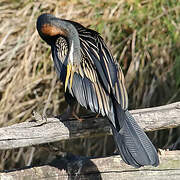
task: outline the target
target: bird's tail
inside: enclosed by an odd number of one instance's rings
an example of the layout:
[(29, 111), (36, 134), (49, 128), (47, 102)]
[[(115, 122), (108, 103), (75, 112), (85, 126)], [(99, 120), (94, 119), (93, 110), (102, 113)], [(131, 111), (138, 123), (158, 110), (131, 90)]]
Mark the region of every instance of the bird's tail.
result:
[(147, 165), (158, 166), (159, 162), (159, 160), (156, 149), (155, 148), (147, 136), (144, 132), (135, 121), (131, 114), (127, 111), (129, 110), (124, 111), (118, 103), (115, 106), (115, 126), (113, 123), (111, 124), (114, 137), (116, 143), (120, 154), (122, 158), (126, 163), (135, 167), (139, 167)]

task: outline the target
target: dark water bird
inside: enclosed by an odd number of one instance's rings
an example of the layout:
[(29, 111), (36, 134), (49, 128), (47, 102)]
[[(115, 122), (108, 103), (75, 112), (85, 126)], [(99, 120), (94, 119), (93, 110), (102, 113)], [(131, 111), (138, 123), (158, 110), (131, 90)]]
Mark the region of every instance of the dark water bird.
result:
[(135, 167), (139, 167), (147, 165), (157, 166), (159, 163), (157, 152), (155, 148), (147, 136), (135, 121), (134, 119), (128, 110), (128, 98), (124, 83), (124, 77), (121, 69), (118, 63), (112, 56), (104, 41), (98, 32), (84, 27), (79, 23), (67, 20), (57, 18), (50, 14), (41, 14), (37, 20), (37, 29), (40, 36), (43, 40), (51, 46), (52, 55), (56, 71), (60, 80), (63, 82), (65, 89), (65, 94), (66, 100), (70, 103), (75, 99), (84, 107), (91, 110), (93, 112), (98, 113), (108, 118), (110, 122), (115, 142), (122, 158), (126, 163)]

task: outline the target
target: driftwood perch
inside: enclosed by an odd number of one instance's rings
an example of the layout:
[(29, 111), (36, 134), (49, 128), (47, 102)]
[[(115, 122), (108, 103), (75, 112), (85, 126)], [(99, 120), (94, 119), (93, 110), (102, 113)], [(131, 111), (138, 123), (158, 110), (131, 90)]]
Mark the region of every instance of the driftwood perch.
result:
[(54, 179), (65, 180), (69, 179), (72, 180), (86, 180), (84, 179), (91, 180), (118, 180), (116, 179), (125, 180), (129, 179), (138, 180), (166, 180), (164, 179), (173, 180), (180, 180), (180, 151), (162, 151), (161, 149), (160, 156), (160, 165), (157, 167), (142, 167), (138, 169), (129, 166), (124, 163), (120, 163), (121, 159), (119, 156), (113, 156), (109, 157), (92, 159), (88, 159), (84, 157), (71, 156), (71, 157), (56, 159), (50, 164), (37, 167), (31, 167), (20, 170), (15, 171), (6, 173), (0, 173), (0, 179), (3, 180), (11, 179), (14, 180), (20, 180), (18, 179), (25, 180), (31, 179), (35, 180), (44, 179), (56, 180)]
[[(100, 158), (88, 159), (90, 158), (68, 155), (67, 157), (54, 159), (50, 164), (36, 167), (27, 167), (21, 170), (18, 170), (0, 173), (0, 179), (3, 180), (10, 179), (14, 180), (37, 179), (58, 179), (63, 180), (68, 179), (76, 180), (83, 179), (102, 180), (100, 179), (106, 180), (113, 179), (111, 180), (121, 179), (123, 180), (132, 178), (134, 180), (152, 180), (169, 179), (173, 180), (180, 179), (180, 151), (165, 151), (161, 150), (159, 153), (160, 159), (160, 165), (157, 167), (144, 167), (136, 169), (124, 163), (119, 156), (115, 156)], [(36, 122), (26, 122), (17, 124), (7, 127), (0, 128), (0, 150), (24, 147), (68, 139), (74, 138), (96, 136), (111, 133), (110, 127), (107, 119), (100, 117), (101, 118), (89, 117), (82, 122), (71, 119), (65, 122), (61, 122), (55, 118), (44, 118), (36, 113), (35, 116)], [(131, 112), (140, 126), (146, 131), (151, 131), (168, 128), (176, 127), (180, 125), (180, 102), (169, 104), (169, 105), (152, 108), (140, 109), (131, 111)]]
[[(81, 137), (87, 137), (94, 136), (100, 134), (111, 133), (108, 120), (104, 118), (100, 117), (99, 118), (91, 117), (85, 118), (87, 119), (81, 122), (74, 120), (70, 120), (62, 123), (58, 119), (54, 118), (46, 118), (48, 119), (43, 118), (36, 113), (35, 119), (38, 121), (34, 122), (26, 122), (17, 124), (7, 127), (0, 128), (0, 150), (11, 149), (15, 148), (24, 147), (57, 141), (65, 140), (67, 139)], [(142, 109), (130, 111), (140, 126), (146, 131), (151, 131), (168, 128), (172, 128), (180, 126), (180, 102), (167, 105), (158, 107)]]

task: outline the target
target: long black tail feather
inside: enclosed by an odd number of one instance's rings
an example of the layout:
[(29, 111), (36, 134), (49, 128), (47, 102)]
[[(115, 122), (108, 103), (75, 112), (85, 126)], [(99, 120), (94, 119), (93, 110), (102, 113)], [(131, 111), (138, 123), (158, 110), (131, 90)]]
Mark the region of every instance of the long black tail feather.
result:
[(119, 123), (119, 128), (116, 127), (112, 124), (111, 124), (114, 137), (116, 143), (120, 154), (122, 158), (126, 163), (135, 167), (139, 167), (147, 165), (158, 166), (159, 162), (159, 160), (156, 149), (155, 148), (147, 136), (142, 129), (141, 129), (132, 116), (128, 111), (128, 110), (124, 111), (118, 103), (115, 106), (115, 111), (116, 115), (115, 118), (116, 124)]

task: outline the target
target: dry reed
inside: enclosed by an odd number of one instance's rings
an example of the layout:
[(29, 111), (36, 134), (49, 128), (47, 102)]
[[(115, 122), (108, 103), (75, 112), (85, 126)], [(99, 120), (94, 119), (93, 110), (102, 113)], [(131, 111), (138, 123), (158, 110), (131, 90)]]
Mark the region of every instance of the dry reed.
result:
[[(151, 1), (142, 1), (141, 4), (134, 1), (115, 0), (111, 1), (87, 1), (73, 0), (69, 1), (63, 0), (59, 1), (55, 0), (39, 0), (35, 1), (9, 0), (1, 0), (0, 5), (0, 126), (6, 126), (14, 123), (31, 120), (32, 111), (36, 110), (41, 113), (45, 112), (53, 115), (61, 113), (65, 107), (62, 84), (58, 82), (54, 70), (54, 66), (51, 59), (50, 49), (39, 37), (35, 27), (37, 17), (42, 13), (51, 13), (61, 18), (73, 20), (98, 31), (101, 33), (114, 56), (122, 66), (125, 73), (126, 82), (130, 96), (130, 107), (142, 107), (163, 104), (173, 101), (179, 97), (180, 91), (176, 89), (172, 71), (176, 55), (173, 51), (178, 49), (180, 45), (178, 41), (180, 26), (177, 20), (180, 18), (180, 4), (174, 5), (167, 7), (165, 3), (158, 6), (159, 0), (155, 6)], [(22, 164), (29, 164), (29, 156), (24, 154), (32, 154), (32, 150), (20, 150), (6, 151), (1, 154), (1, 169), (11, 163), (7, 159), (12, 155), (11, 159), (15, 159), (14, 164), (19, 160), (20, 156), (24, 160)], [(177, 42), (173, 41), (170, 33), (164, 36), (168, 30), (168, 24), (161, 27), (161, 23), (165, 23), (162, 19), (165, 15), (175, 30)], [(143, 7), (147, 8), (147, 12), (144, 11)], [(156, 13), (158, 7), (160, 12)], [(13, 163), (9, 166), (14, 167)]]

